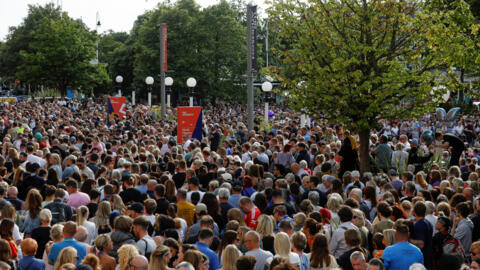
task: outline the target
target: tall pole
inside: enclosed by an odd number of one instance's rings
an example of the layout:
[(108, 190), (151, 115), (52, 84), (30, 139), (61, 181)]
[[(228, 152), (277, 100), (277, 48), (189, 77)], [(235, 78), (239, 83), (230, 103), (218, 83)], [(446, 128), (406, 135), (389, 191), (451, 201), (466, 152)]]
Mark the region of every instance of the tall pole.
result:
[(160, 81), (161, 89), (161, 94), (160, 92), (161, 100), (161, 113), (162, 117), (166, 115), (166, 111), (165, 92), (165, 69), (164, 71), (165, 63), (165, 53), (166, 31), (166, 24), (161, 22), (160, 27), (160, 71), (161, 83)]
[(248, 120), (248, 128), (250, 131), (254, 129), (253, 112), (254, 108), (254, 91), (253, 84), (254, 74), (254, 70), (256, 67), (256, 11), (256, 5), (250, 5), (250, 3), (247, 7), (247, 98)]
[(266, 50), (266, 67), (269, 67), (269, 53), (268, 49), (269, 45), (269, 34), (268, 23), (268, 19), (267, 17), (266, 24), (266, 38), (265, 42)]

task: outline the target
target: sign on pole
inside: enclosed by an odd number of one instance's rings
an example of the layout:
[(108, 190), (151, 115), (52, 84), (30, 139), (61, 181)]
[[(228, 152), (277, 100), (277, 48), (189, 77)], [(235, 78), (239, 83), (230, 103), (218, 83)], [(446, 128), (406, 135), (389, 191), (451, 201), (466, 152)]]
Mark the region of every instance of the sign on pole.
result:
[(184, 144), (184, 137), (189, 139), (192, 138), (196, 139), (200, 141), (202, 140), (202, 107), (177, 107), (177, 143)]
[(247, 8), (247, 100), (248, 122), (248, 128), (250, 131), (254, 129), (253, 113), (254, 107), (254, 95), (253, 86), (254, 72), (258, 69), (257, 62), (257, 46), (256, 42), (257, 26), (257, 5), (248, 5)]
[(108, 110), (107, 125), (110, 126), (115, 120), (115, 116), (117, 116), (121, 121), (126, 115), (126, 97), (109, 97), (108, 100)]
[(249, 5), (248, 8), (248, 13), (250, 14), (249, 29), (249, 35), (250, 37), (249, 42), (250, 52), (251, 50), (250, 57), (252, 71), (256, 71), (258, 70), (257, 57), (257, 6), (255, 5)]

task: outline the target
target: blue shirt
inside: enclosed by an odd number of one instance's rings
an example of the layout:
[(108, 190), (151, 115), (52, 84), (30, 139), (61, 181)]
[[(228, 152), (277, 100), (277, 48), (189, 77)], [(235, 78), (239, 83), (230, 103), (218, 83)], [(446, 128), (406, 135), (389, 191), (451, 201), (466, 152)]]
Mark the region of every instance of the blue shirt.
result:
[(280, 225), (282, 221), (287, 220), (292, 224), (293, 227), (294, 220), (287, 215), (286, 215), (277, 223), (276, 232), (280, 232)]
[(24, 256), (19, 262), (20, 269), (31, 270), (45, 270), (45, 262), (40, 259), (37, 259), (33, 256)]
[(209, 259), (209, 270), (216, 270), (221, 268), (218, 258), (217, 254), (213, 251), (211, 250), (207, 244), (200, 242), (196, 242), (195, 246), (196, 245), (199, 251), (206, 255)]
[(77, 256), (79, 257), (76, 265), (78, 266), (81, 261), (83, 260), (87, 253), (87, 249), (85, 244), (77, 241), (72, 238), (65, 238), (65, 240), (61, 242), (53, 244), (51, 248), (50, 252), (48, 256), (48, 260), (52, 262), (53, 262), (54, 265), (60, 252), (63, 248), (68, 247), (72, 247), (76, 249), (77, 251)]
[(238, 208), (239, 208), (238, 202), (239, 200), (242, 196), (241, 194), (235, 194), (231, 195), (228, 201), (228, 203), (232, 205), (233, 207)]
[(382, 255), (384, 262), (385, 267), (389, 270), (408, 270), (411, 265), (415, 263), (424, 263), (423, 255), (419, 248), (408, 242), (400, 242), (392, 246), (386, 247)]

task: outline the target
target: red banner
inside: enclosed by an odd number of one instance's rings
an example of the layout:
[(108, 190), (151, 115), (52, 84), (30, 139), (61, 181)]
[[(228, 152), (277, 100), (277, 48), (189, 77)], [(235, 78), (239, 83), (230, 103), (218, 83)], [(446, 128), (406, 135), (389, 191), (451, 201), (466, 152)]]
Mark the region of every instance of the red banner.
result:
[(187, 140), (192, 138), (197, 139), (201, 142), (202, 136), (202, 107), (177, 107), (177, 143), (183, 144), (185, 139)]
[(123, 119), (126, 115), (126, 97), (109, 97), (108, 100), (108, 125), (109, 125), (115, 120), (115, 116), (117, 115), (119, 120), (123, 120)]

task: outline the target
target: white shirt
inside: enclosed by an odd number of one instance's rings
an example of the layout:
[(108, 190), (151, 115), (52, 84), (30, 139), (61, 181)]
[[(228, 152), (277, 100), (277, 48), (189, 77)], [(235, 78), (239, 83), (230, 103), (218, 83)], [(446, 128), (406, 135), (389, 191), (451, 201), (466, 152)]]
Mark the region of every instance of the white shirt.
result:
[(187, 201), (191, 203), (191, 194), (194, 192), (198, 192), (200, 194), (200, 198), (199, 202), (201, 202), (205, 193), (206, 192), (203, 192), (199, 190), (197, 191), (188, 191), (187, 194)]
[(43, 168), (44, 168), (47, 162), (42, 158), (32, 154), (29, 154), (27, 157), (27, 161), (31, 163), (38, 163), (42, 169)]

